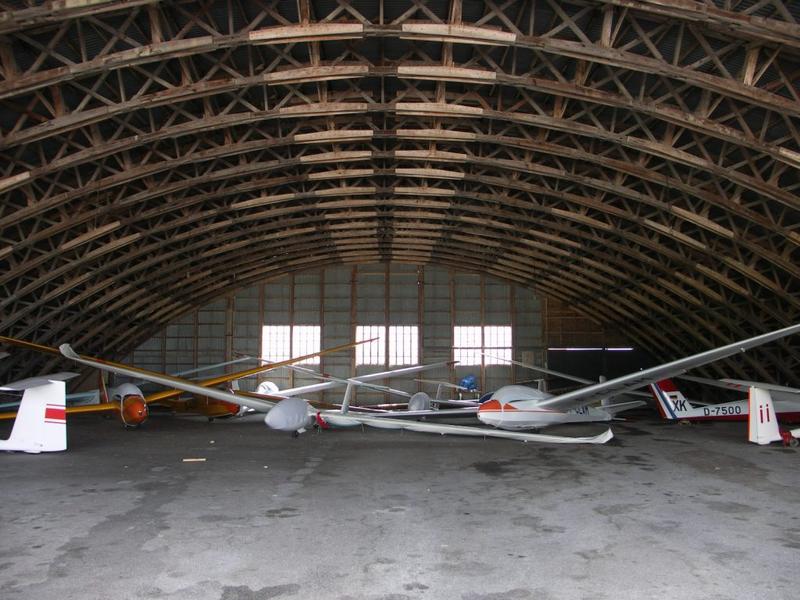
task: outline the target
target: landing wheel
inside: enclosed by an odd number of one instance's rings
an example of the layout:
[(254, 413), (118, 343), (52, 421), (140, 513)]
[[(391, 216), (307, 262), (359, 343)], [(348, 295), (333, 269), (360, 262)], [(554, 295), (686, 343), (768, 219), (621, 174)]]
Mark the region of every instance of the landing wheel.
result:
[(211, 423), (214, 421), (214, 417), (208, 417), (208, 422)]
[(297, 431), (293, 431), (292, 434), (292, 438), (298, 438), (299, 436), (299, 432)]
[(796, 446), (800, 445), (800, 440), (799, 440), (796, 438), (792, 437), (792, 438), (789, 442), (789, 446), (794, 447), (798, 447)]

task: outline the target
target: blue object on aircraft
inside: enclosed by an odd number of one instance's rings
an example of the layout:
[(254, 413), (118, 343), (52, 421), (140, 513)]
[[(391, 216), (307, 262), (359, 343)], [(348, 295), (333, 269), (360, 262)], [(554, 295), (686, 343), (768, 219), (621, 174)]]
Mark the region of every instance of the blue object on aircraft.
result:
[(459, 383), (460, 386), (467, 389), (467, 390), (472, 392), (477, 391), (478, 387), (477, 380), (475, 376), (470, 374), (463, 378)]

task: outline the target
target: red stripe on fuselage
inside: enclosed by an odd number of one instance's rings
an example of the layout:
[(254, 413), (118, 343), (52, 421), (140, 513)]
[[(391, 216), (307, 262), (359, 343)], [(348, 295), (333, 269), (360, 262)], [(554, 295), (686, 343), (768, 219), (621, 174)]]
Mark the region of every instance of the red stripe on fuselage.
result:
[(66, 416), (65, 408), (61, 406), (46, 405), (45, 417), (45, 421), (50, 422), (56, 422), (58, 423), (65, 422)]

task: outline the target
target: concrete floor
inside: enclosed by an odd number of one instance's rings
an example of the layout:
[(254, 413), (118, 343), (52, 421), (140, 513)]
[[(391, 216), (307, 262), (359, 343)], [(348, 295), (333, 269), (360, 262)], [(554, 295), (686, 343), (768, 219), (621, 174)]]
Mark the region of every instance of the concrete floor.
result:
[[(172, 599), (252, 600), (294, 598), (356, 600), (451, 599), (476, 600), (627, 599), (657, 597), (711, 599), (796, 597), (800, 581), (800, 516), (798, 512), (798, 450), (746, 444), (745, 424), (673, 425), (647, 419), (613, 426), (618, 438), (601, 447), (552, 446), (374, 430), (310, 433), (297, 439), (266, 429), (257, 417), (210, 424), (198, 419), (157, 416), (139, 431), (123, 431), (117, 422), (93, 417), (71, 419), (68, 452), (48, 455), (0, 454), (0, 596), (3, 600)], [(601, 426), (558, 429), (563, 434), (597, 433)], [(183, 462), (183, 458), (206, 458), (206, 462)]]

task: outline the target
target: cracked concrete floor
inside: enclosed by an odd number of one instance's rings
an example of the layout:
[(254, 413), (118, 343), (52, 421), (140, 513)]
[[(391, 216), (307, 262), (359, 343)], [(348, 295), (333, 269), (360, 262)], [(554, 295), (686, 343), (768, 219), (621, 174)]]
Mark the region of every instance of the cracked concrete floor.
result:
[[(266, 429), (258, 417), (209, 424), (200, 419), (155, 416), (141, 430), (124, 432), (116, 421), (92, 417), (70, 419), (68, 452), (46, 455), (0, 454), (0, 596), (3, 600), (182, 599), (203, 600), (323, 599), (354, 600), (454, 599), (465, 600), (637, 599), (665, 594), (686, 599), (785, 598), (796, 595), (800, 549), (798, 450), (746, 444), (746, 424), (724, 423), (702, 426), (680, 426), (647, 419), (613, 425), (617, 438), (606, 446), (550, 446), (375, 430), (308, 433), (297, 439)], [(559, 429), (565, 436), (598, 433), (602, 425)], [(183, 458), (206, 458), (204, 462), (183, 462)]]

